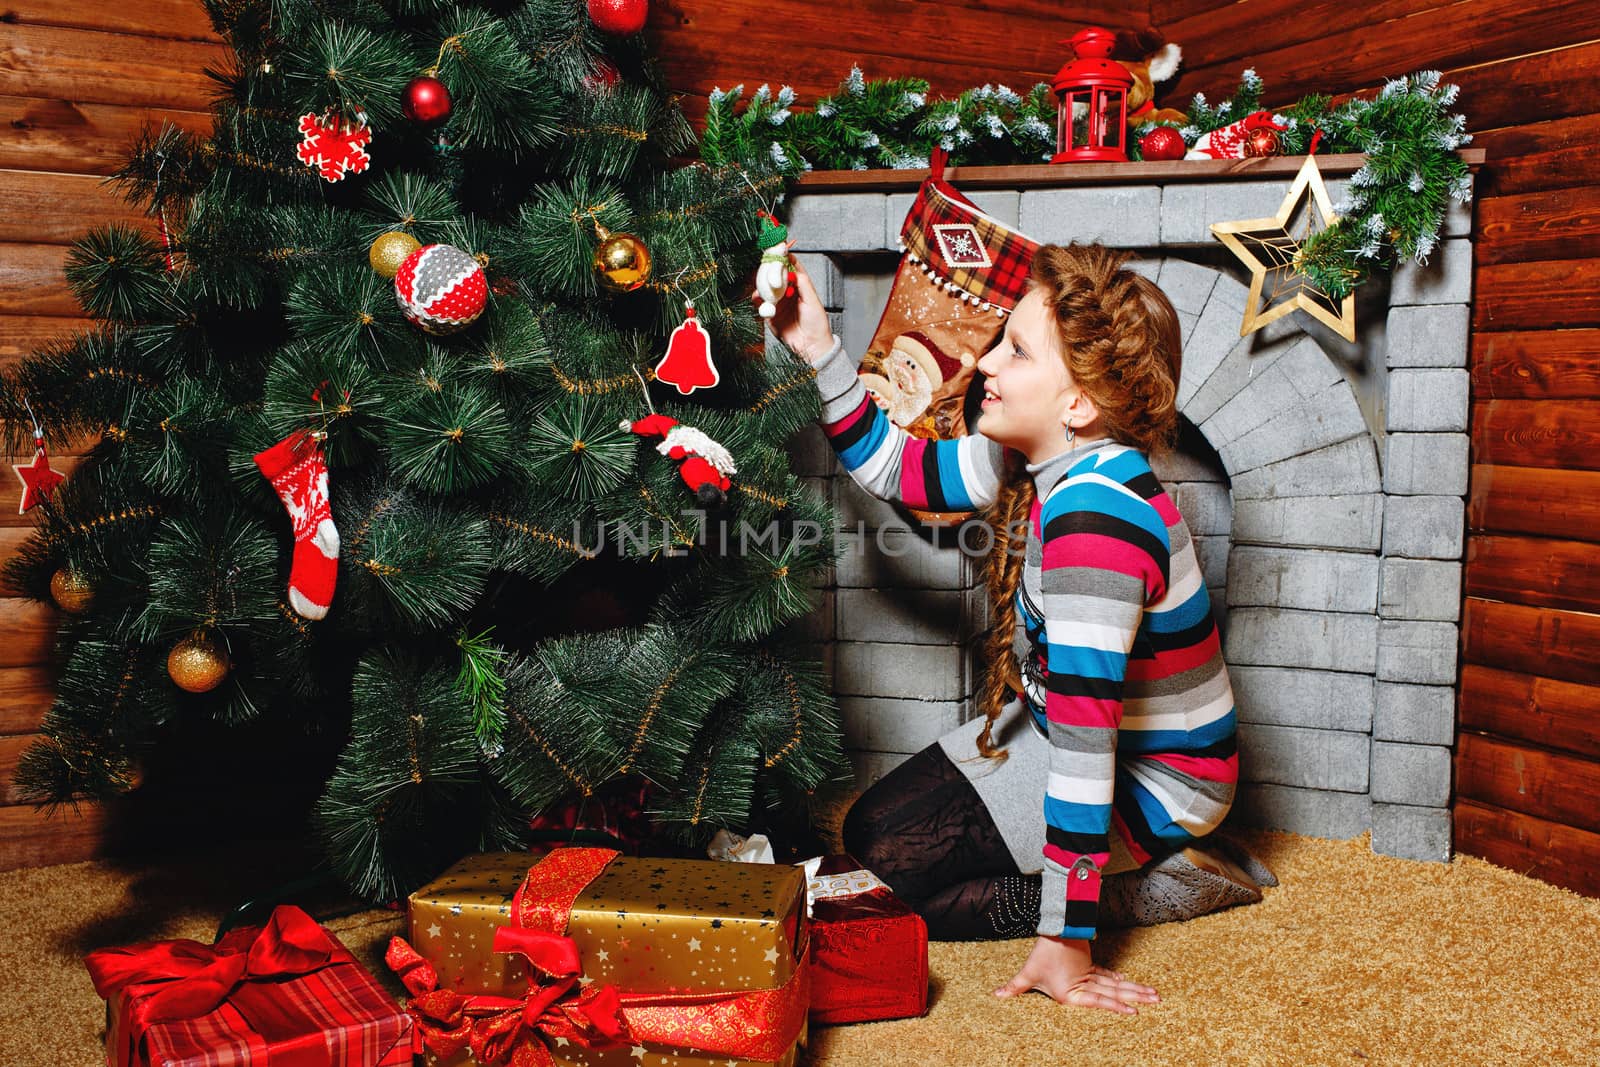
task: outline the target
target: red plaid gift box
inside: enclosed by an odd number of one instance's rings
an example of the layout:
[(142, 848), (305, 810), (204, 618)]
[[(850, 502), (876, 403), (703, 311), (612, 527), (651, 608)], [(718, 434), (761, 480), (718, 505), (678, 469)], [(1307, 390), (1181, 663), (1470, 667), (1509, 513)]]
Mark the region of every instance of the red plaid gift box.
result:
[(107, 1064), (120, 1067), (409, 1067), (412, 1057), (412, 1020), (340, 943), (299, 908), (280, 905), (265, 926), (231, 931), (214, 946), (188, 940), (152, 942), (91, 952), (85, 960), (97, 991), (108, 1003)]
[(892, 1019), (926, 1014), (928, 989), (928, 940), (925, 922), (879, 880), (847, 854), (824, 857), (807, 887), (812, 916), (811, 957), (813, 987), (809, 1019), (819, 1025)]

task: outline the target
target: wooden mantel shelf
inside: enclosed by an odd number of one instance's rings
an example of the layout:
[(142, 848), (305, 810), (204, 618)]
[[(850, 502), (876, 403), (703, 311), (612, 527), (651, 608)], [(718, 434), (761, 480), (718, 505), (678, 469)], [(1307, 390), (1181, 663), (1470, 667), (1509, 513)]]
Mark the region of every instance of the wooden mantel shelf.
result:
[[(1304, 156), (1224, 160), (949, 167), (945, 177), (962, 190), (1045, 188), (1081, 185), (1152, 184), (1269, 178), (1292, 178), (1304, 163)], [(799, 177), (797, 192), (881, 192), (914, 191), (926, 177), (928, 171), (875, 169), (858, 171), (811, 171)], [(1361, 154), (1335, 154), (1318, 157), (1318, 167), (1325, 177), (1345, 177), (1359, 169), (1368, 157)], [(1473, 148), (1457, 153), (1472, 168), (1483, 165), (1485, 150)]]

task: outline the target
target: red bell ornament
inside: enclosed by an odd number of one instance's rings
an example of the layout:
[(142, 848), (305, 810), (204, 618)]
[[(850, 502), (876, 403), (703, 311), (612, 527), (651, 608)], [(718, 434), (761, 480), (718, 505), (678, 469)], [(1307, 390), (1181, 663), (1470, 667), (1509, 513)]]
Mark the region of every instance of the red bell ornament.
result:
[(1124, 66), (1110, 58), (1115, 45), (1115, 36), (1110, 30), (1089, 26), (1065, 42), (1073, 47), (1076, 58), (1063, 66), (1051, 84), (1058, 101), (1057, 151), (1052, 163), (1088, 161), (1102, 162), (1127, 160), (1125, 136), (1126, 128), (1127, 93), (1133, 84), (1133, 77)]

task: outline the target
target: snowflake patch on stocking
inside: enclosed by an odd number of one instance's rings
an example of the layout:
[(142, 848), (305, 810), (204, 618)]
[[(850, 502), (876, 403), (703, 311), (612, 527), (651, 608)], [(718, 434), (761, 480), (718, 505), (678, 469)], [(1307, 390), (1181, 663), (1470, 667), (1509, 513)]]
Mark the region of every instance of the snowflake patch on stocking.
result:
[(360, 174), (369, 167), (370, 159), (365, 147), (372, 140), (372, 130), (363, 122), (347, 123), (336, 113), (323, 118), (313, 112), (300, 117), (299, 124), (302, 140), (297, 150), (300, 161), (318, 171), (321, 177), (330, 183), (338, 181), (349, 174)]
[(940, 251), (950, 268), (991, 268), (992, 263), (983, 240), (974, 226), (967, 224), (935, 224), (933, 229)]

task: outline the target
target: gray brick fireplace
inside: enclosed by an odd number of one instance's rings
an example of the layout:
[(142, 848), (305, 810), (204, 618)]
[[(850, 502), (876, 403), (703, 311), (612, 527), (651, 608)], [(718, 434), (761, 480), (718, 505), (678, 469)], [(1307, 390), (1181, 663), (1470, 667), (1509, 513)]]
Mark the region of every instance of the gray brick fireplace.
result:
[[(1203, 443), (1156, 466), (1193, 532), (1220, 622), (1240, 720), (1242, 790), (1236, 816), (1245, 823), (1326, 837), (1350, 837), (1370, 829), (1375, 851), (1414, 858), (1447, 859), (1468, 455), (1468, 330), (1472, 264), (1468, 212), (1453, 212), (1431, 263), (1370, 282), (1358, 295), (1358, 340), (1353, 344), (1295, 314), (1241, 340), (1237, 334), (1247, 294), (1243, 273), (1208, 235), (1210, 222), (1271, 216), (1293, 174), (1258, 179), (987, 190), (970, 194), (982, 209), (1040, 241), (1097, 240), (1137, 251), (1136, 268), (1159, 281), (1181, 314), (1186, 339), (1179, 406)], [(858, 783), (864, 785), (975, 713), (978, 643), (987, 620), (980, 559), (958, 548), (954, 531), (921, 527), (908, 513), (865, 496), (843, 472), (814, 428), (794, 442), (796, 469), (838, 509), (844, 551), (814, 613), (798, 629), (831, 669)], [(862, 352), (888, 295), (908, 193), (802, 190), (792, 204), (790, 228), (847, 345)], [(1342, 182), (1328, 182), (1336, 203)]]

